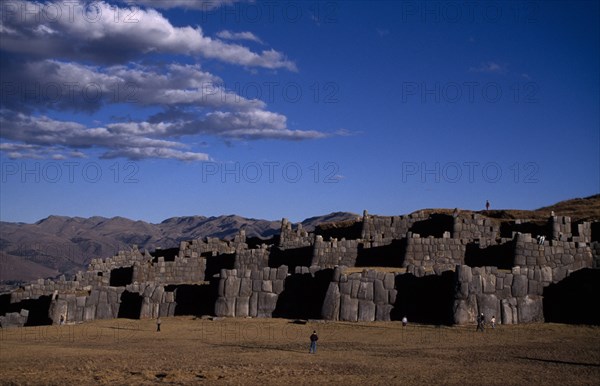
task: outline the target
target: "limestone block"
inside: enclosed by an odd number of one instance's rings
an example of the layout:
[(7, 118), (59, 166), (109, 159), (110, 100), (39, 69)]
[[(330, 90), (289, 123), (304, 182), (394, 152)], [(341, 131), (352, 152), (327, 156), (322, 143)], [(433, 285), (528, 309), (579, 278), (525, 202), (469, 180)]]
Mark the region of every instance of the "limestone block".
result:
[(390, 290), (394, 288), (395, 282), (395, 277), (393, 273), (385, 273), (383, 284), (385, 289)]
[(512, 296), (515, 297), (521, 297), (526, 295), (528, 290), (528, 280), (526, 275), (515, 275), (513, 279), (512, 290)]
[(258, 307), (258, 294), (257, 292), (253, 292), (250, 297), (249, 304), (249, 316), (253, 317), (257, 317)]
[(375, 311), (376, 307), (372, 300), (359, 300), (358, 315), (358, 321), (371, 322), (375, 320)]
[(272, 313), (276, 306), (278, 295), (271, 293), (266, 293), (263, 292), (259, 293), (258, 302), (257, 317), (271, 317)]
[(240, 286), (239, 295), (242, 297), (248, 297), (251, 295), (252, 291), (252, 279), (248, 278), (242, 278), (240, 281)]
[(97, 307), (96, 312), (96, 319), (111, 319), (113, 316), (112, 308), (110, 304), (106, 303), (100, 302)]
[(391, 320), (390, 315), (393, 308), (393, 306), (389, 304), (377, 304), (376, 307), (376, 311), (375, 320), (380, 321), (389, 321)]
[(348, 295), (341, 295), (340, 310), (340, 320), (347, 321), (358, 321), (358, 299), (352, 298)]
[(77, 307), (85, 307), (85, 302), (87, 298), (87, 296), (78, 296), (77, 299)]
[(278, 295), (282, 293), (284, 289), (284, 280), (281, 280), (279, 279), (272, 282), (273, 293), (278, 294)]
[(495, 316), (497, 319), (501, 317), (501, 313), (500, 302), (497, 296), (493, 294), (482, 294), (477, 296), (477, 304), (479, 313), (483, 312), (487, 322), (490, 320), (492, 316)]
[(151, 318), (152, 316), (152, 305), (148, 302), (148, 298), (144, 298), (144, 299), (142, 303), (140, 314), (140, 319), (147, 318)]
[(235, 317), (235, 298), (231, 298), (219, 297), (215, 303), (215, 315), (222, 317)]
[(237, 277), (233, 276), (229, 276), (225, 279), (224, 292), (225, 297), (235, 297), (239, 295), (240, 289), (241, 279)]
[(276, 279), (280, 280), (284, 280), (287, 276), (288, 272), (288, 266), (282, 265), (277, 269), (276, 278)]
[(469, 283), (469, 293), (472, 294), (480, 294), (482, 291), (482, 280), (481, 275), (477, 274), (478, 275), (473, 274), (472, 279)]
[(358, 291), (357, 296), (358, 299), (367, 300), (373, 301), (373, 282), (360, 282)]
[(337, 282), (331, 282), (329, 285), (323, 304), (322, 309), (322, 318), (326, 320), (339, 320), (340, 300), (341, 296), (338, 284)]
[[(272, 280), (277, 280), (277, 273), (278, 269), (276, 268), (271, 268), (271, 270), (269, 274), (269, 280), (274, 281)], [(265, 275), (265, 279), (267, 278)]]
[(516, 307), (509, 302), (508, 299), (502, 299), (501, 304), (501, 324), (513, 324), (518, 323), (517, 315), (517, 311)]
[(483, 292), (488, 294), (493, 293), (495, 292), (496, 288), (496, 276), (491, 274), (487, 274), (483, 276), (482, 275), (483, 287)]
[(48, 312), (48, 316), (52, 321), (52, 323), (56, 325), (59, 324), (61, 315), (66, 318), (68, 313), (68, 304), (66, 299), (58, 299), (52, 301), (49, 308)]
[(374, 296), (373, 298), (376, 304), (387, 304), (388, 302), (389, 297), (388, 292), (384, 287), (384, 285), (383, 281), (378, 279), (373, 282)]
[(528, 295), (521, 298), (517, 298), (518, 318), (519, 323), (543, 322), (544, 321), (542, 297), (534, 295)]
[(396, 289), (392, 289), (388, 291), (389, 293), (389, 304), (393, 305), (396, 303), (397, 291)]
[(361, 283), (359, 278), (354, 280), (351, 280), (350, 282), (352, 286), (351, 289), (351, 297), (356, 298), (358, 295), (359, 288)]
[(477, 313), (477, 304), (475, 295), (471, 295), (466, 299), (461, 299), (455, 300), (453, 307), (453, 313), (454, 323), (459, 324), (466, 324), (475, 322)]
[(95, 319), (96, 310), (96, 306), (94, 305), (89, 305), (84, 308), (83, 321), (90, 321)]
[(260, 292), (262, 289), (262, 282), (264, 281), (256, 279), (258, 280), (253, 280), (252, 289), (253, 292)]
[(238, 317), (245, 317), (249, 316), (249, 309), (250, 297), (248, 296), (241, 296), (236, 299), (235, 310), (235, 316)]
[(152, 302), (156, 303), (160, 303), (162, 299), (163, 295), (165, 291), (163, 286), (157, 286), (152, 294), (151, 298)]
[[(99, 291), (94, 289), (94, 291), (93, 289), (88, 297), (87, 296), (86, 303), (86, 307), (94, 305), (94, 306), (98, 304), (99, 296)], [(93, 319), (88, 319), (91, 320)]]
[(263, 280), (262, 283), (261, 291), (264, 292), (273, 292), (272, 280)]
[(339, 287), (341, 295), (342, 294), (349, 295), (351, 294), (352, 286), (352, 282), (348, 281), (340, 281)]

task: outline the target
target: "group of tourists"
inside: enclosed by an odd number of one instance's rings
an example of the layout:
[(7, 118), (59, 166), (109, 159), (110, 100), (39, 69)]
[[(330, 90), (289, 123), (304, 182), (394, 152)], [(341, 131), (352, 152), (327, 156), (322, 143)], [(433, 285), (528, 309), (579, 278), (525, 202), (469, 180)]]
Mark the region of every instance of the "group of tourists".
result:
[[(486, 322), (484, 313), (483, 312), (479, 314), (478, 314), (476, 319), (477, 323), (476, 331), (482, 331), (483, 333), (485, 326)], [(496, 323), (496, 319), (493, 315), (490, 321), (490, 325), (492, 329), (495, 329)]]

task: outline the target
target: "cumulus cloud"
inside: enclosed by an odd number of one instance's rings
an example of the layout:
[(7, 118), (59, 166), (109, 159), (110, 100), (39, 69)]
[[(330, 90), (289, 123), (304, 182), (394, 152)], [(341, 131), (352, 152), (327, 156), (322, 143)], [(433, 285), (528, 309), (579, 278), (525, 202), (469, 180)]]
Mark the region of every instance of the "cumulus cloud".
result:
[(259, 110), (236, 112), (211, 112), (194, 120), (182, 120), (170, 122), (124, 122), (112, 123), (104, 126), (90, 127), (77, 122), (56, 120), (46, 116), (34, 116), (3, 109), (0, 113), (1, 139), (11, 142), (4, 143), (0, 150), (6, 152), (10, 158), (47, 158), (54, 154), (68, 154), (71, 158), (80, 156), (80, 149), (103, 149), (102, 158), (126, 157), (130, 159), (155, 158), (171, 158), (186, 161), (201, 161), (210, 159), (209, 154), (179, 150), (188, 146), (182, 142), (173, 140), (182, 136), (203, 135), (211, 135), (226, 139), (241, 139), (252, 140), (263, 139), (300, 140), (324, 138), (326, 134), (316, 131), (289, 130), (286, 125), (286, 117), (280, 114)]
[(3, 5), (0, 20), (0, 50), (36, 57), (55, 57), (72, 60), (84, 60), (99, 63), (123, 63), (142, 54), (157, 53), (165, 53), (197, 56), (242, 66), (297, 71), (295, 63), (276, 50), (270, 49), (258, 53), (238, 44), (228, 43), (205, 35), (200, 27), (176, 27), (159, 12), (152, 8), (142, 9), (134, 6), (120, 7), (101, 1), (89, 3), (82, 0), (67, 2), (57, 0), (43, 4), (24, 0), (15, 0)]
[[(14, 0), (0, 7), (0, 69), (3, 75), (0, 115), (0, 151), (10, 158), (56, 159), (81, 158), (97, 153), (103, 158), (125, 157), (130, 159), (159, 158), (193, 161), (210, 160), (209, 154), (194, 151), (182, 138), (191, 143), (206, 143), (201, 136), (209, 136), (226, 141), (271, 139), (292, 141), (325, 138), (331, 134), (315, 130), (293, 130), (287, 127), (287, 116), (268, 110), (265, 101), (246, 98), (229, 89), (221, 78), (204, 70), (201, 64), (157, 63), (147, 54), (166, 53), (211, 59), (242, 66), (296, 71), (295, 64), (278, 51), (267, 49), (259, 53), (229, 41), (249, 41), (264, 44), (257, 36), (250, 32), (220, 31), (214, 39), (205, 35), (200, 27), (177, 27), (152, 7), (163, 8), (185, 7), (193, 9), (211, 9), (232, 4), (234, 0), (189, 2), (141, 0), (134, 2), (145, 7), (141, 9), (129, 3), (120, 7), (102, 1), (92, 2), (55, 0), (43, 3), (23, 0)], [(132, 107), (132, 113), (107, 110), (112, 122), (103, 122), (92, 114), (115, 105)], [(88, 118), (63, 118), (68, 112), (86, 113)]]
[(151, 158), (170, 158), (187, 161), (194, 160), (202, 161), (210, 159), (207, 154), (178, 150), (187, 146), (183, 143), (152, 138), (121, 130), (116, 130), (112, 127), (87, 127), (81, 123), (55, 120), (46, 116), (30, 116), (5, 110), (1, 110), (0, 115), (0, 125), (3, 129), (1, 133), (2, 138), (12, 142), (4, 142), (0, 150), (5, 151), (10, 158), (52, 158), (81, 157), (81, 153), (78, 149), (95, 148), (104, 150), (102, 157), (111, 158), (122, 156), (132, 159)]
[(9, 81), (3, 83), (3, 92), (0, 96), (3, 106), (12, 109), (44, 108), (48, 109), (80, 111), (94, 111), (107, 104), (126, 103), (163, 107), (188, 105), (196, 108), (229, 109), (238, 110), (264, 108), (266, 103), (255, 99), (249, 100), (225, 88), (224, 83), (220, 78), (202, 70), (199, 65), (183, 65), (174, 63), (161, 67), (142, 65), (100, 67), (47, 59), (49, 60), (3, 65), (3, 72)]

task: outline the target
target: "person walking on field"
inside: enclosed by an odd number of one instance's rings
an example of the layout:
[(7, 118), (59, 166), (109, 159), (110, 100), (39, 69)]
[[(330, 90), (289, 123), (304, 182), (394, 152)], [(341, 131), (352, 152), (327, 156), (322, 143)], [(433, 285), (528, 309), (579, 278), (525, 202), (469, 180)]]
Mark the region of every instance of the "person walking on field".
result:
[(313, 332), (310, 337), (310, 346), (309, 353), (312, 354), (316, 354), (318, 337), (318, 336), (315, 330)]
[(159, 332), (161, 331), (160, 328), (161, 324), (161, 320), (160, 317), (158, 317), (156, 322), (157, 326), (157, 330), (155, 331)]
[(477, 326), (476, 331), (480, 331), (484, 332), (485, 318), (484, 314), (482, 313), (477, 316)]
[(495, 329), (496, 321), (496, 320), (495, 316), (492, 316), (491, 321), (491, 328), (494, 329)]

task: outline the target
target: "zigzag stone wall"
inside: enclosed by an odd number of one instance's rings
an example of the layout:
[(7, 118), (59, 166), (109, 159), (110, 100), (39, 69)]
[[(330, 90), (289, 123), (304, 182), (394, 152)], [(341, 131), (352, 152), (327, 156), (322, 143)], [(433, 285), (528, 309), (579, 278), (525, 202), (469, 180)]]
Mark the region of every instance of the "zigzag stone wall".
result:
[[(370, 215), (365, 211), (361, 223), (328, 234), (342, 234), (344, 229), (351, 229), (355, 238), (361, 226), (361, 237), (357, 239), (333, 238), (326, 240), (299, 227), (294, 228), (283, 218), (279, 245), (249, 249), (243, 229), (231, 242), (214, 238), (181, 242), (179, 250), (158, 250), (152, 254), (133, 248), (106, 259), (92, 259), (87, 271), (78, 273), (73, 280), (41, 280), (21, 287), (10, 294), (10, 304), (20, 305), (25, 300), (50, 299), (49, 319), (56, 324), (64, 314), (68, 323), (116, 317), (136, 304), (141, 318), (175, 315), (177, 305), (178, 285), (206, 286), (207, 258), (211, 259), (211, 280), (217, 287), (201, 287), (218, 293), (208, 296), (214, 304), (214, 313), (219, 316), (244, 317), (272, 317), (288, 278), (297, 279), (309, 273), (308, 280), (293, 280), (294, 286), (318, 285), (318, 290), (310, 292), (315, 299), (325, 297), (321, 310), (323, 319), (353, 321), (388, 320), (398, 303), (398, 286), (409, 275), (418, 278), (432, 275), (450, 277), (445, 272), (455, 270), (455, 288), (451, 305), (454, 323), (473, 323), (476, 313), (483, 311), (487, 316), (495, 315), (504, 323), (519, 323), (543, 320), (542, 296), (545, 286), (562, 280), (576, 270), (600, 266), (600, 242), (592, 242), (592, 225), (586, 221), (573, 227), (569, 217), (552, 216), (546, 225), (532, 227), (548, 238), (541, 246), (530, 234), (513, 233), (513, 238), (499, 238), (500, 229), (498, 221), (476, 214), (465, 213), (441, 214), (436, 217), (422, 211), (406, 216), (383, 217)], [(496, 251), (512, 270), (500, 270), (495, 267), (469, 267), (464, 265), (469, 251), (478, 257), (487, 253)], [(373, 270), (346, 274), (342, 266), (352, 267), (357, 265), (368, 266), (387, 264), (398, 268), (398, 272), (386, 273)], [(29, 312), (10, 312), (0, 318), (0, 325), (25, 324)], [(220, 257), (232, 262), (234, 270), (224, 269), (213, 278), (213, 273), (218, 272)], [(289, 274), (285, 258), (296, 259), (292, 266), (310, 264), (310, 268), (298, 266), (293, 274)], [(422, 237), (414, 230), (420, 230), (437, 236)], [(287, 306), (298, 304), (307, 306), (295, 297)], [(327, 268), (333, 268), (333, 279), (327, 288), (331, 273)], [(474, 245), (479, 245), (479, 250), (470, 248)], [(311, 255), (304, 259), (305, 250)], [(316, 278), (317, 271), (324, 274)]]

